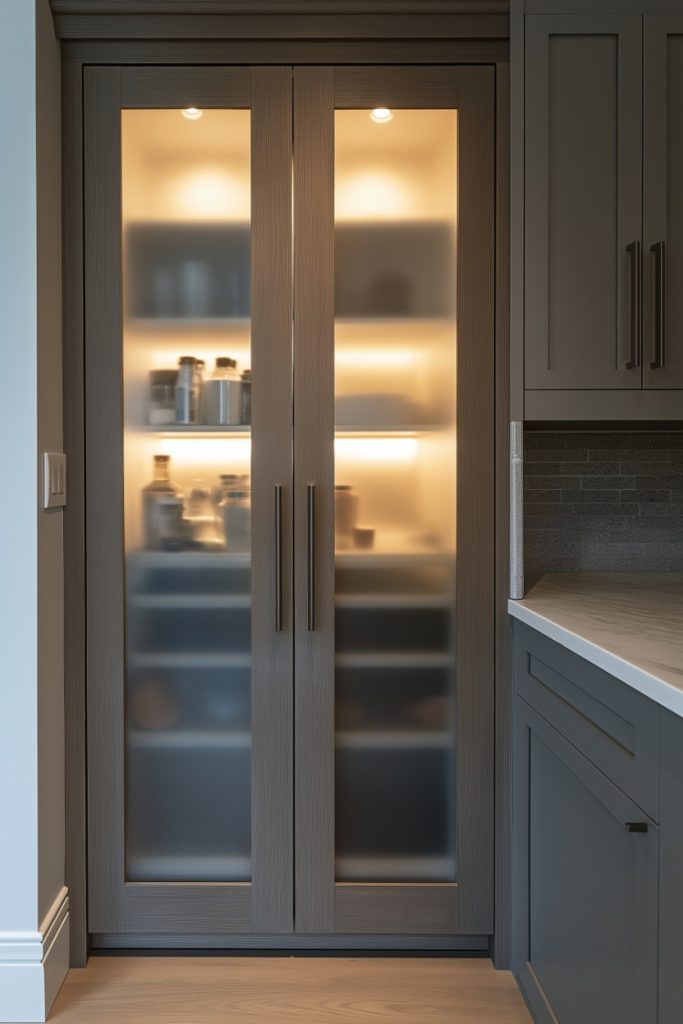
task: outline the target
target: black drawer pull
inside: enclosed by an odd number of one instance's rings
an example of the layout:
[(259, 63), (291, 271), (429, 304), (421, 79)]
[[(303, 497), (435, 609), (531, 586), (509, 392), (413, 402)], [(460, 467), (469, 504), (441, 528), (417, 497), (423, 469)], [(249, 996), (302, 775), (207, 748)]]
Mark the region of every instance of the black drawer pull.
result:
[(630, 833), (648, 833), (648, 824), (645, 822), (626, 822), (625, 827), (626, 831)]
[(654, 306), (655, 314), (654, 337), (654, 356), (649, 368), (654, 369), (665, 367), (666, 355), (666, 263), (665, 242), (661, 241), (651, 246), (651, 251), (655, 256), (655, 299)]
[(634, 369), (640, 366), (640, 353), (642, 345), (642, 280), (641, 247), (640, 241), (636, 240), (627, 246), (626, 250), (630, 258), (630, 354), (626, 365), (626, 369)]

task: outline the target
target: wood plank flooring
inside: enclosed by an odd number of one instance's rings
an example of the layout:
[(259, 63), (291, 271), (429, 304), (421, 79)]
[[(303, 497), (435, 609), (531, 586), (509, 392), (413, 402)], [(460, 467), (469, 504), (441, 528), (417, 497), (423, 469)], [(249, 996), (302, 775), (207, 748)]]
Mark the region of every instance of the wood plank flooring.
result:
[(496, 971), (487, 959), (365, 958), (161, 957), (92, 957), (86, 968), (70, 971), (48, 1020), (57, 1024), (237, 1024), (431, 1024), (530, 1024), (530, 1018), (510, 973)]

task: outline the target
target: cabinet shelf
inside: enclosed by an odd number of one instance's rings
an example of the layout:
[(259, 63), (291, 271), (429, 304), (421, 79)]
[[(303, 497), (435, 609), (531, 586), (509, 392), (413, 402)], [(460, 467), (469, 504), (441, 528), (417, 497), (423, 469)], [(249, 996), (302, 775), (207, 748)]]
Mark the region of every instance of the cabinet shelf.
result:
[(434, 433), (448, 429), (449, 425), (445, 424), (440, 426), (435, 424), (409, 424), (397, 426), (386, 426), (353, 424), (348, 425), (338, 424), (335, 428), (335, 438), (358, 438), (407, 437), (411, 438)]
[(251, 750), (251, 733), (244, 731), (210, 730), (185, 730), (181, 729), (159, 730), (136, 729), (128, 731), (128, 744), (139, 749), (162, 749), (167, 750), (190, 749), (218, 749)]
[(126, 865), (128, 877), (135, 881), (154, 881), (163, 882), (219, 880), (230, 882), (249, 881), (252, 863), (248, 856), (213, 856), (188, 854), (186, 855), (146, 855), (128, 856)]
[(360, 609), (377, 610), (432, 609), (436, 610), (449, 609), (453, 603), (452, 599), (449, 595), (441, 594), (364, 594), (347, 594), (335, 596), (335, 605), (337, 609)]
[(128, 663), (132, 669), (151, 668), (155, 669), (194, 668), (200, 669), (221, 668), (249, 668), (251, 664), (251, 656), (246, 653), (199, 653), (185, 652), (181, 653), (153, 652), (147, 652), (130, 655)]
[(243, 594), (140, 594), (129, 597), (128, 607), (145, 610), (171, 610), (184, 609), (189, 610), (248, 609), (251, 605), (251, 599), (249, 595)]
[(248, 438), (251, 434), (251, 427), (247, 424), (228, 425), (190, 424), (176, 424), (154, 425), (146, 424), (138, 428), (142, 433), (150, 433), (157, 437), (191, 437), (195, 438), (202, 437), (227, 437)]
[(438, 652), (392, 652), (382, 652), (338, 654), (335, 658), (335, 664), (336, 668), (353, 669), (397, 668), (406, 669), (443, 668), (450, 668), (454, 662), (451, 654)]
[(127, 328), (132, 331), (156, 332), (161, 330), (166, 334), (175, 331), (179, 333), (186, 333), (189, 329), (194, 331), (203, 329), (223, 331), (230, 328), (243, 330), (250, 327), (250, 317), (190, 317), (178, 316), (174, 317), (162, 316), (135, 316), (129, 318), (126, 323)]
[(367, 881), (433, 881), (452, 880), (454, 873), (454, 863), (452, 858), (446, 857), (414, 856), (395, 856), (383, 854), (360, 856), (342, 856), (336, 858), (336, 878), (342, 882)]
[(449, 749), (453, 743), (451, 734), (447, 732), (408, 730), (357, 730), (353, 731), (341, 731), (336, 733), (336, 746), (338, 750), (422, 750)]
[(233, 552), (213, 551), (209, 552), (195, 551), (172, 552), (158, 551), (138, 551), (128, 555), (129, 561), (134, 568), (147, 569), (186, 569), (190, 570), (203, 569), (249, 569), (251, 564), (251, 556), (249, 552)]

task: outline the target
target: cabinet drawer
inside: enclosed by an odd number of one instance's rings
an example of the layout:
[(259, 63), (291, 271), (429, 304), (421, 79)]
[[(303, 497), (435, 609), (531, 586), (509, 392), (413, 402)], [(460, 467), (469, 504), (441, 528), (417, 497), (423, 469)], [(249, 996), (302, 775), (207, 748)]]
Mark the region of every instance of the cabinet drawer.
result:
[(655, 704), (623, 683), (539, 633), (519, 623), (515, 623), (515, 671), (517, 692), (635, 802), (655, 820), (659, 821), (658, 767), (658, 710)]

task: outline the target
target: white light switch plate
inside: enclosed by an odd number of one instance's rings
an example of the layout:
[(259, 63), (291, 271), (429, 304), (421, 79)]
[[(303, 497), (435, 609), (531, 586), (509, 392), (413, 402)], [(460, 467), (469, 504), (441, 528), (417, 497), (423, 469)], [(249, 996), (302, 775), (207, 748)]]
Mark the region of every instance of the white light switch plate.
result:
[(66, 455), (62, 453), (45, 452), (43, 458), (44, 462), (43, 481), (43, 506), (46, 509), (66, 506)]

